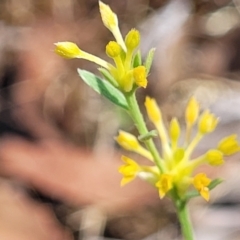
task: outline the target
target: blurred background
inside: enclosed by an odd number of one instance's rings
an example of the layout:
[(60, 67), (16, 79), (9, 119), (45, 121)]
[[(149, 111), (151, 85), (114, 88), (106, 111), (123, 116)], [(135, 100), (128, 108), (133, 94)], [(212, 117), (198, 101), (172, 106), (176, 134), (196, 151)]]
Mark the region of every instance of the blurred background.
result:
[[(181, 239), (179, 227), (172, 204), (166, 199), (160, 202), (158, 195), (152, 187), (138, 180), (121, 189), (119, 185), (121, 177), (117, 170), (120, 164), (121, 151), (113, 140), (119, 129), (137, 133), (126, 112), (117, 108), (97, 94), (82, 82), (77, 73), (76, 68), (81, 68), (97, 73), (96, 65), (82, 60), (65, 60), (54, 54), (54, 42), (69, 41), (75, 42), (86, 51), (106, 59), (105, 46), (113, 37), (101, 22), (97, 0), (0, 0), (0, 7), (0, 193), (0, 240), (62, 240), (123, 239), (130, 240)], [(139, 29), (142, 37), (141, 48), (144, 57), (150, 48), (157, 47), (147, 90), (138, 90), (140, 105), (146, 95), (154, 96), (162, 108), (166, 123), (175, 115), (183, 122), (183, 111), (190, 96), (195, 95), (203, 108), (209, 108), (219, 117), (221, 122), (214, 134), (209, 135), (194, 154), (199, 155), (209, 147), (214, 147), (221, 137), (234, 133), (240, 134), (240, 0), (219, 0), (105, 0), (118, 15), (121, 30), (124, 36), (132, 27)], [(225, 166), (217, 168), (205, 167), (211, 178), (220, 177), (226, 180), (213, 191), (210, 205), (199, 199), (192, 201), (191, 210), (197, 240), (240, 240), (240, 172), (239, 154), (227, 159)]]

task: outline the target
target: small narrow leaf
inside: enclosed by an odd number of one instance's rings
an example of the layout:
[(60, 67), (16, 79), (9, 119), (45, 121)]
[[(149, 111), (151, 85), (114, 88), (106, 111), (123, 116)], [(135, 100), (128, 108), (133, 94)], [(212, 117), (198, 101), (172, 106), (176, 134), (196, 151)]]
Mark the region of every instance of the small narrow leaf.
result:
[(142, 65), (141, 52), (138, 50), (135, 56), (134, 55), (133, 66), (135, 68), (139, 66)]
[(143, 142), (149, 140), (150, 139), (158, 136), (158, 134), (157, 130), (153, 130), (151, 131), (150, 131), (147, 133), (143, 135), (140, 135), (138, 138), (138, 140)]
[(85, 70), (78, 69), (78, 72), (83, 81), (93, 89), (100, 94), (104, 96), (109, 100), (115, 104), (127, 110), (128, 110), (128, 105), (124, 96), (120, 91), (113, 86), (107, 81), (103, 79), (100, 78), (92, 73)]
[(144, 65), (146, 68), (147, 74), (148, 74), (152, 65), (154, 55), (155, 51), (155, 48), (152, 48), (148, 53), (148, 54), (144, 63)]

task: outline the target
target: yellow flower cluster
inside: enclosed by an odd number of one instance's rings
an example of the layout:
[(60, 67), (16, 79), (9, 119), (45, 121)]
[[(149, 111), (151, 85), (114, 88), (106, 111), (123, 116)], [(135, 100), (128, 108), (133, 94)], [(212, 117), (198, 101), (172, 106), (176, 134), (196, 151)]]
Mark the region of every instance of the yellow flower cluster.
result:
[(106, 46), (106, 54), (113, 60), (114, 64), (109, 63), (102, 59), (79, 49), (75, 43), (69, 42), (59, 42), (54, 45), (56, 45), (55, 52), (61, 56), (67, 58), (80, 58), (88, 60), (95, 63), (105, 70), (99, 69), (100, 73), (107, 73), (108, 77), (110, 73), (110, 75), (114, 80), (110, 82), (122, 91), (125, 92), (129, 92), (137, 87), (141, 87), (146, 88), (147, 84), (147, 72), (146, 67), (140, 64), (134, 64), (134, 60), (136, 56), (138, 47), (140, 43), (140, 33), (135, 29), (130, 30), (124, 40), (119, 28), (117, 15), (113, 12), (109, 6), (99, 1), (100, 12), (104, 26), (109, 29), (112, 33), (116, 41), (110, 41)]
[[(194, 187), (205, 200), (209, 201), (209, 186), (212, 180), (207, 177), (205, 173), (199, 173), (194, 176), (194, 172), (199, 165), (208, 164), (212, 166), (217, 166), (224, 163), (224, 156), (230, 155), (240, 151), (240, 147), (235, 135), (231, 135), (220, 141), (215, 149), (211, 149), (201, 156), (194, 159), (190, 159), (195, 148), (205, 135), (214, 131), (219, 120), (208, 110), (204, 111), (199, 117), (199, 105), (194, 96), (190, 99), (186, 108), (185, 115), (186, 126), (185, 143), (180, 147), (179, 140), (181, 129), (178, 120), (174, 117), (170, 123), (169, 129), (166, 128), (163, 122), (161, 111), (155, 100), (148, 97), (146, 99), (145, 104), (149, 118), (156, 128), (160, 137), (162, 146), (162, 155), (161, 160), (164, 167), (162, 172), (154, 168), (139, 165), (135, 161), (124, 156), (123, 160), (125, 164), (120, 167), (120, 173), (123, 174), (123, 178), (122, 183), (124, 184), (129, 182), (137, 176), (142, 176), (142, 173), (145, 172), (152, 175), (152, 179), (155, 179), (154, 185), (158, 189), (160, 198), (162, 198), (167, 194), (171, 194), (171, 190), (174, 189), (180, 197), (184, 197), (190, 188)], [(119, 144), (125, 149), (139, 153), (152, 161), (153, 160), (149, 151), (140, 145), (136, 137), (128, 133), (121, 131), (116, 139)], [(196, 124), (198, 129), (196, 134), (192, 139), (191, 135), (192, 129)]]

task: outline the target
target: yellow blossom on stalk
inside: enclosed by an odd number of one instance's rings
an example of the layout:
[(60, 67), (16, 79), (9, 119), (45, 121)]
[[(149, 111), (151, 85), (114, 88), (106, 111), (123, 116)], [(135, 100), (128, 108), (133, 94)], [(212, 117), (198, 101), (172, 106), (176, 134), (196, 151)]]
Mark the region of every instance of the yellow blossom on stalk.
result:
[[(201, 156), (192, 159), (192, 154), (194, 150), (205, 135), (212, 132), (217, 127), (218, 119), (208, 110), (204, 111), (199, 117), (199, 104), (193, 96), (188, 103), (185, 114), (186, 125), (192, 126), (196, 123), (198, 123), (198, 131), (195, 135), (182, 145), (179, 141), (181, 130), (179, 123), (176, 118), (173, 118), (169, 125), (169, 129), (167, 129), (163, 121), (161, 111), (155, 100), (149, 97), (146, 97), (145, 104), (148, 116), (158, 131), (162, 146), (162, 153), (160, 157), (162, 162), (163, 168), (159, 171), (158, 175), (154, 174), (155, 187), (158, 189), (160, 198), (164, 197), (168, 194), (173, 197), (172, 191), (180, 197), (184, 199), (191, 188), (195, 188), (202, 197), (208, 202), (210, 198), (210, 191), (212, 180), (207, 177), (205, 173), (200, 173), (194, 176), (195, 169), (204, 164), (208, 164), (213, 167), (221, 165), (224, 163), (224, 155), (228, 155), (240, 151), (240, 147), (235, 135), (232, 135), (220, 141), (216, 149), (211, 149)], [(131, 137), (124, 133), (125, 137), (124, 138), (119, 136), (117, 141), (126, 149), (136, 152), (139, 144), (136, 138), (131, 135)], [(138, 170), (142, 172), (147, 170), (142, 166), (138, 165)], [(123, 145), (128, 143), (127, 147)], [(186, 135), (189, 134), (186, 130)], [(136, 174), (135, 177), (140, 175)]]
[(119, 29), (118, 22), (118, 20), (117, 16), (111, 9), (108, 5), (103, 3), (104, 2), (99, 1), (99, 6), (100, 12), (104, 26), (110, 30), (116, 39), (118, 43), (122, 46), (123, 50), (126, 52), (127, 49)]
[(59, 43), (55, 43), (56, 47), (55, 52), (59, 55), (65, 58), (71, 59), (72, 58), (79, 58), (77, 57), (81, 56), (82, 52), (76, 44), (71, 42), (57, 42)]
[(193, 183), (194, 187), (198, 190), (201, 196), (207, 201), (209, 201), (210, 196), (209, 193), (209, 189), (208, 187), (211, 182), (211, 178), (210, 180), (206, 175), (207, 174), (201, 173), (197, 174), (194, 178)]
[(223, 154), (222, 152), (216, 149), (211, 149), (213, 150), (209, 150), (206, 154), (206, 159), (209, 164), (213, 166), (218, 166), (223, 164), (224, 163)]
[(135, 152), (143, 156), (152, 161), (153, 159), (151, 153), (143, 147), (140, 144), (136, 137), (133, 135), (124, 131), (119, 131), (119, 134), (115, 139), (121, 147), (122, 147), (127, 150)]
[(123, 177), (121, 181), (121, 186), (123, 186), (135, 179), (137, 176), (142, 179), (150, 183), (151, 184), (155, 185), (155, 181), (156, 182), (159, 175), (159, 173), (155, 166), (144, 166), (140, 165), (133, 160), (125, 156), (121, 156), (123, 157), (121, 158), (124, 163), (125, 164), (119, 167), (119, 171), (123, 176)]
[(199, 132), (203, 134), (209, 133), (215, 130), (216, 127), (218, 123), (218, 119), (212, 114), (208, 111), (210, 110), (205, 110), (201, 116), (200, 120), (199, 121)]
[(160, 177), (159, 181), (156, 183), (156, 187), (158, 187), (159, 191), (159, 195), (161, 199), (173, 188), (172, 176), (168, 174), (162, 174)]
[(230, 155), (235, 153), (239, 151), (240, 151), (240, 147), (238, 142), (236, 138), (238, 137), (236, 136), (238, 135), (235, 134), (231, 135), (223, 139), (219, 142), (218, 147), (219, 151), (220, 151), (225, 155)]
[(119, 168), (119, 172), (123, 175), (123, 178), (121, 182), (121, 186), (122, 186), (128, 183), (134, 179), (137, 175), (137, 174), (140, 170), (141, 169), (139, 165), (133, 160), (127, 157), (123, 156), (122, 155), (122, 160), (125, 164)]
[[(140, 60), (136, 65), (135, 57), (137, 56), (137, 52), (140, 42), (140, 35), (139, 31), (135, 29), (131, 29), (127, 34), (124, 41), (124, 39), (119, 29), (117, 16), (111, 9), (108, 5), (103, 3), (104, 2), (99, 1), (99, 7), (101, 16), (104, 26), (110, 30), (115, 38), (116, 41), (110, 41), (106, 46), (106, 54), (114, 61), (114, 65), (98, 57), (84, 51), (78, 48), (77, 44), (70, 42), (59, 42), (54, 45), (56, 45), (55, 52), (59, 55), (65, 58), (78, 58), (87, 60), (95, 63), (103, 68), (99, 70), (103, 75), (113, 86), (117, 88), (123, 92), (129, 92), (133, 89), (140, 87), (146, 88), (148, 82), (147, 79), (147, 74), (151, 65), (152, 64), (144, 66), (140, 64)], [(150, 56), (151, 61), (145, 61), (149, 63), (152, 61), (153, 54)]]
[(147, 84), (146, 68), (143, 66), (139, 66), (133, 69), (133, 76), (135, 80), (136, 85), (140, 86), (141, 87), (146, 88)]
[(140, 34), (138, 30), (134, 29), (133, 29), (129, 31), (125, 38), (125, 42), (127, 49), (131, 51), (135, 49), (139, 45), (140, 41)]
[(102, 59), (95, 56), (84, 51), (80, 50), (76, 44), (71, 42), (59, 42), (54, 44), (56, 45), (55, 51), (57, 54), (65, 58), (71, 59), (72, 58), (78, 58), (87, 60), (95, 63), (109, 70), (114, 68), (111, 64), (107, 62)]

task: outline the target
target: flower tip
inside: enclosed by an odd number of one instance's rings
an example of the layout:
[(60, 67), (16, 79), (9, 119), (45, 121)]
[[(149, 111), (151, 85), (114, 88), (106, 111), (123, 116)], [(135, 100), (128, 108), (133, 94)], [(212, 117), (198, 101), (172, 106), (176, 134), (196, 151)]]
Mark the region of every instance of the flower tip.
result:
[(78, 58), (81, 53), (81, 51), (75, 43), (71, 42), (58, 42), (53, 44), (57, 47), (55, 47), (55, 53), (56, 53), (61, 56), (65, 58), (71, 59), (72, 58)]
[(113, 29), (118, 26), (118, 20), (116, 15), (111, 9), (109, 6), (109, 5), (106, 4), (101, 1), (99, 1), (99, 8), (101, 16), (103, 23), (105, 26), (106, 27), (111, 31)]

